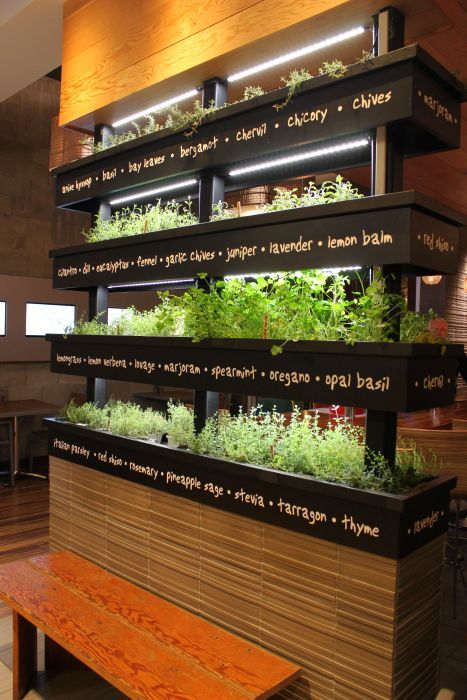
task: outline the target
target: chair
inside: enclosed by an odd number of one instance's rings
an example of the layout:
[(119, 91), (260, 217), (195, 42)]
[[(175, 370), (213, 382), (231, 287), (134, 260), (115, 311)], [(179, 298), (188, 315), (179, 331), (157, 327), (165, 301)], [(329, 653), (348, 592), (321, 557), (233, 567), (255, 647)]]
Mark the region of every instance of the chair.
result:
[(43, 428), (29, 431), (28, 440), (28, 473), (32, 473), (33, 467), (34, 455), (34, 451), (36, 447), (44, 446), (48, 445), (48, 428)]
[(9, 451), (9, 476), (10, 474), (9, 482), (10, 486), (14, 484), (14, 471), (15, 467), (14, 462), (13, 435), (13, 424), (11, 420), (0, 420), (0, 427), (6, 427), (7, 431), (7, 439), (0, 439), (0, 446), (7, 446)]
[(444, 476), (454, 475), (458, 478), (456, 488), (451, 492), (451, 496), (455, 503), (455, 508), (451, 510), (451, 523), (454, 534), (448, 538), (446, 553), (446, 560), (453, 569), (453, 617), (456, 618), (457, 596), (457, 579), (460, 575), (465, 594), (467, 594), (467, 585), (464, 573), (464, 565), (467, 558), (467, 540), (460, 538), (461, 520), (467, 513), (461, 509), (461, 500), (467, 500), (467, 430), (447, 430), (398, 428), (398, 439), (413, 441), (422, 452), (429, 463), (430, 457), (434, 454), (440, 462), (440, 474)]

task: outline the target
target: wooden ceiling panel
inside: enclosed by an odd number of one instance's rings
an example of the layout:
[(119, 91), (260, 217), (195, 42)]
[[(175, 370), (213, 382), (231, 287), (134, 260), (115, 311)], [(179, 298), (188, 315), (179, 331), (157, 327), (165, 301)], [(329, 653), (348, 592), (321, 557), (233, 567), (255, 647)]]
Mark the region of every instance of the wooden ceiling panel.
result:
[[(277, 0), (272, 13), (269, 0), (188, 0), (184, 3), (175, 3), (171, 0), (163, 0), (151, 6), (143, 0), (93, 0), (65, 20), (62, 75), (61, 124), (80, 119), (85, 115), (144, 89), (180, 76), (185, 72), (282, 30), (302, 22), (331, 8), (347, 4), (350, 0), (310, 0), (305, 5), (291, 0)], [(287, 42), (294, 47), (294, 38), (291, 34)], [(172, 83), (172, 92), (178, 88)]]

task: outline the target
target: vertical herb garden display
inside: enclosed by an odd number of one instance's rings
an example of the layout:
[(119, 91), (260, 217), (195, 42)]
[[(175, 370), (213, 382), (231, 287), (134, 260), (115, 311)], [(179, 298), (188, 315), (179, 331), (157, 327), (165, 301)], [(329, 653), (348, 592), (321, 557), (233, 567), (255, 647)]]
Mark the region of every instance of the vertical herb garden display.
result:
[[(402, 184), (394, 180), (397, 159), (459, 145), (461, 92), (455, 79), (418, 47), (409, 45), (352, 66), (336, 78), (324, 75), (306, 80), (291, 98), (284, 89), (225, 107), (214, 103), (190, 131), (166, 128), (114, 146), (56, 170), (57, 205), (88, 209), (99, 204), (101, 215), (82, 246), (52, 251), (55, 288), (89, 290), (97, 320), (73, 335), (52, 337), (52, 371), (88, 376), (92, 399), (103, 402), (102, 379), (116, 379), (194, 389), (197, 432), (209, 415), (209, 391), (367, 407), (366, 461), (369, 472), (379, 460), (396, 469), (396, 412), (446, 405), (454, 400), (458, 347), (419, 334), (401, 333), (400, 323), (410, 326), (410, 316), (390, 292), (399, 291), (401, 274), (450, 273), (456, 271), (460, 216), (436, 202), (414, 192), (390, 192)], [(446, 528), (448, 494), (453, 480), (433, 479), (402, 493), (382, 496), (371, 489), (363, 494), (301, 474), (259, 468), (253, 454), (250, 465), (218, 460), (211, 453), (132, 443), (127, 439), (55, 422), (50, 426), (52, 454), (179, 494), (179, 482), (154, 477), (155, 466), (164, 465), (196, 480), (200, 487), (182, 494), (229, 510), (308, 532), (306, 499), (317, 490), (326, 492), (326, 517), (312, 530), (315, 535), (397, 558), (439, 535)], [(362, 288), (354, 308), (340, 309), (326, 290), (324, 303), (331, 307), (325, 327), (307, 337), (306, 330), (274, 325), (273, 314), (283, 317), (296, 302), (276, 288), (301, 286), (307, 275), (277, 276), (272, 273), (287, 270), (346, 268), (366, 265), (378, 270), (370, 294)], [(373, 196), (361, 197), (342, 177), (319, 188), (311, 185), (301, 197), (280, 190), (272, 204), (257, 216), (231, 217), (221, 204), (226, 186), (250, 185), (316, 165), (329, 170), (372, 159), (373, 181), (385, 182)], [(202, 288), (186, 292), (184, 301), (165, 298), (155, 312), (161, 316), (149, 332), (121, 328), (112, 330), (104, 322), (107, 289), (175, 280), (194, 285), (201, 274)], [(235, 289), (236, 305), (244, 297), (244, 322), (262, 306), (258, 286), (268, 288), (265, 310), (251, 336), (235, 335), (233, 319), (214, 325), (224, 311), (219, 309), (227, 285), (208, 280), (230, 275), (255, 275), (256, 283)], [(200, 224), (189, 202), (121, 207), (143, 199), (148, 183), (155, 191), (179, 187), (184, 194), (198, 186)], [(375, 510), (362, 518), (373, 534), (359, 538), (346, 523), (345, 493), (355, 507), (360, 498)], [(233, 497), (240, 473), (252, 492), (264, 488), (263, 507)], [(111, 441), (120, 469), (96, 459), (97, 443)], [(386, 148), (391, 165), (371, 146), (380, 128), (386, 128)], [(271, 484), (283, 484), (291, 508), (278, 507)], [(431, 515), (437, 507), (436, 526), (416, 532), (416, 523)], [(216, 477), (223, 499), (202, 489)], [(129, 454), (143, 451), (138, 470), (130, 468)], [(204, 107), (213, 90), (216, 81), (205, 84)], [(177, 312), (186, 329), (180, 336)], [(320, 273), (322, 291), (326, 286), (326, 273)], [(304, 290), (309, 298), (316, 279)], [(304, 517), (290, 516), (296, 507)]]
[[(335, 74), (306, 79), (291, 97), (286, 88), (226, 106), (223, 81), (207, 81), (199, 121), (188, 129), (172, 119), (161, 129), (152, 128), (55, 171), (57, 205), (102, 213), (83, 245), (52, 251), (54, 288), (90, 291), (90, 319), (65, 336), (50, 336), (52, 371), (88, 377), (89, 405), (67, 408), (61, 419), (49, 420), (50, 454), (70, 462), (205, 505), (394, 561), (433, 543), (447, 530), (450, 491), (455, 479), (415, 474), (416, 451), (396, 449), (396, 413), (451, 404), (454, 400), (458, 357), (463, 348), (445, 342), (442, 323), (407, 312), (401, 300), (401, 275), (447, 274), (456, 272), (461, 215), (416, 192), (402, 192), (402, 158), (459, 147), (461, 84), (417, 45), (397, 49), (397, 31), (384, 52)], [(347, 425), (327, 435), (311, 420), (293, 414), (288, 426), (276, 412), (216, 419), (217, 392), (367, 408), (365, 442)], [(362, 198), (343, 177), (319, 187), (310, 186), (302, 196), (278, 192), (273, 204), (254, 216), (235, 217), (222, 206), (225, 191), (300, 175), (312, 169), (337, 172), (350, 165), (371, 163), (373, 194)], [(172, 403), (167, 417), (115, 402), (105, 405), (103, 382), (106, 378), (194, 389), (194, 414)], [(116, 324), (106, 324), (107, 289), (149, 288), (155, 282), (182, 285), (186, 291), (177, 297), (165, 291), (153, 313), (129, 310)], [(146, 191), (167, 192), (199, 196), (199, 222), (190, 203), (144, 206)], [(373, 272), (351, 301), (345, 294), (349, 267)], [(160, 439), (171, 427), (180, 434), (166, 446)], [(325, 466), (334, 459), (337, 467), (327, 480)], [(250, 442), (242, 452), (242, 430)], [(330, 277), (326, 269), (344, 268)], [(401, 22), (391, 9), (389, 21)]]

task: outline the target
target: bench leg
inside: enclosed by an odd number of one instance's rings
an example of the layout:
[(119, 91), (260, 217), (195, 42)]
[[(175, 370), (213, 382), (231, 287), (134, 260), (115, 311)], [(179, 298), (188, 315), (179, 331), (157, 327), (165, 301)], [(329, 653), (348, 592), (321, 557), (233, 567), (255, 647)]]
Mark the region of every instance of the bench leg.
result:
[(21, 700), (27, 693), (31, 687), (37, 671), (37, 628), (27, 620), (17, 613), (13, 611), (13, 700)]
[(45, 669), (48, 671), (55, 671), (86, 670), (90, 670), (87, 666), (48, 636), (45, 636)]

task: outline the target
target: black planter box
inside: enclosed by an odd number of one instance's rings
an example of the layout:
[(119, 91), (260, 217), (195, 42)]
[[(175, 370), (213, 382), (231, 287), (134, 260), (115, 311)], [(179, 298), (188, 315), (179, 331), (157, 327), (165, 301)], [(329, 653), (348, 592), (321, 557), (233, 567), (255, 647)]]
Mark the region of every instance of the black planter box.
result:
[[(228, 177), (230, 165), (241, 162), (250, 164), (273, 153), (298, 153), (311, 144), (338, 138), (346, 141), (351, 134), (369, 135), (372, 130), (383, 125), (397, 125), (397, 138), (404, 155), (408, 156), (459, 147), (460, 138), (460, 103), (463, 97), (463, 88), (457, 80), (418, 46), (409, 46), (375, 58), (365, 64), (353, 64), (342, 79), (336, 80), (323, 75), (307, 81), (285, 108), (276, 111), (272, 105), (285, 101), (287, 87), (251, 100), (222, 109), (199, 128), (196, 134), (189, 138), (182, 132), (158, 132), (56, 169), (56, 204), (90, 211), (89, 200), (100, 199), (123, 190), (178, 176), (192, 176), (208, 168)], [(349, 155), (341, 152), (313, 160), (316, 167), (332, 171), (349, 163)], [(369, 162), (370, 152), (369, 148), (350, 153), (351, 161)], [(280, 170), (274, 170), (275, 177), (281, 176)], [(283, 170), (291, 176), (297, 173)]]
[(268, 272), (295, 269), (376, 265), (398, 265), (414, 273), (453, 273), (457, 270), (459, 225), (465, 220), (462, 216), (426, 197), (414, 192), (403, 192), (277, 212), (197, 225), (50, 251), (53, 259), (53, 287), (61, 289), (164, 280), (175, 278), (192, 278), (202, 271), (211, 276)]
[(214, 507), (393, 559), (400, 558), (440, 536), (447, 529), (450, 492), (457, 482), (454, 477), (434, 478), (402, 495), (396, 495), (354, 488), (317, 480), (311, 477), (199, 455), (180, 449), (175, 449), (97, 431), (51, 419), (45, 419), (49, 429), (49, 453), (62, 459), (121, 478)]
[(188, 338), (166, 338), (87, 336), (50, 336), (46, 338), (51, 341), (51, 371), (67, 374), (251, 395), (274, 398), (286, 398), (397, 412), (448, 405), (454, 401), (458, 356), (464, 352), (461, 345), (442, 346), (425, 344), (391, 343), (360, 343), (350, 346), (342, 342), (314, 341), (288, 342), (282, 354), (273, 357), (270, 350), (275, 341), (255, 340), (217, 339), (194, 343)]

